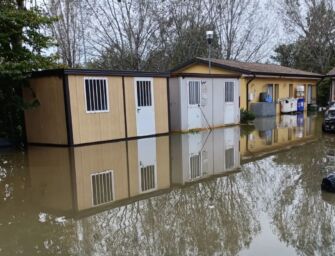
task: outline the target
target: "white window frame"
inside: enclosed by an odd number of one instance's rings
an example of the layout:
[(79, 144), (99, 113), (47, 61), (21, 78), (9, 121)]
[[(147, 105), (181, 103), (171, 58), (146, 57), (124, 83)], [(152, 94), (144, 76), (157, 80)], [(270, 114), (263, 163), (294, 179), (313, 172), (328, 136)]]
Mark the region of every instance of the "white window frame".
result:
[[(236, 88), (237, 85), (235, 80), (225, 80), (224, 83), (224, 98), (223, 100), (225, 104), (231, 104), (231, 105), (235, 104), (235, 100)], [(226, 89), (226, 83), (233, 83), (233, 101), (226, 101), (226, 92), (225, 87)]]
[[(187, 80), (187, 102), (188, 106), (193, 107), (199, 107), (197, 106), (201, 105), (201, 96), (202, 98), (201, 87), (202, 85), (201, 80), (197, 79), (193, 79), (191, 80)], [(190, 104), (190, 82), (198, 82), (199, 84), (199, 103), (197, 104)]]
[[(202, 178), (203, 174), (202, 158), (203, 160), (202, 152), (198, 152), (197, 154), (191, 153), (193, 154), (189, 155), (189, 176), (191, 181), (194, 181), (199, 179)], [(200, 168), (199, 172), (199, 176), (193, 177), (192, 178), (191, 162), (191, 158), (195, 156), (198, 156), (199, 160), (199, 168)]]
[[(91, 202), (93, 207), (97, 207), (114, 202), (115, 200), (115, 195), (114, 178), (114, 171), (112, 170), (104, 170), (106, 171), (94, 172), (96, 173), (91, 173), (90, 177), (91, 189)], [(93, 194), (94, 196), (93, 187), (93, 183), (92, 178), (93, 176), (97, 176), (106, 173), (111, 173), (112, 179), (112, 195), (113, 197), (111, 201), (106, 202), (99, 204), (94, 205), (94, 199)]]
[[(137, 77), (134, 79), (135, 87), (135, 100), (136, 108), (144, 108), (148, 107), (150, 108), (155, 106), (154, 103), (154, 79), (151, 77)], [(150, 82), (151, 90), (151, 105), (149, 106), (138, 106), (138, 97), (137, 82), (146, 82), (146, 81)]]
[[(84, 77), (84, 81), (83, 85), (84, 89), (85, 109), (86, 113), (90, 114), (99, 113), (106, 113), (110, 111), (109, 100), (109, 89), (108, 78), (106, 77)], [(107, 104), (107, 110), (100, 110), (88, 111), (87, 108), (87, 103), (86, 86), (86, 80), (105, 80), (106, 84)]]

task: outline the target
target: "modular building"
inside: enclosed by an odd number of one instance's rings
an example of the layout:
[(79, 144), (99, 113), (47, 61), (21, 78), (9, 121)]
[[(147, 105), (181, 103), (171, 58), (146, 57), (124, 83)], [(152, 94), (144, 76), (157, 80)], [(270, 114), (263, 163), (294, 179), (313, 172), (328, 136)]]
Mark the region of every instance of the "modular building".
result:
[(180, 186), (198, 181), (217, 175), (224, 175), (232, 172), (236, 172), (240, 166), (240, 154), (239, 150), (240, 134), (240, 127), (236, 126), (217, 129), (210, 131), (202, 131), (195, 133), (189, 133), (175, 134), (170, 136), (171, 156), (171, 169), (172, 183)]
[(140, 200), (170, 189), (170, 169), (169, 136), (160, 136), (134, 140), (90, 145), (78, 147), (57, 147), (29, 146), (27, 152), (29, 164), (30, 181), (34, 204), (39, 205), (46, 211), (67, 215), (73, 215), (84, 211), (116, 206), (128, 203), (132, 200)]
[(170, 96), (171, 124), (172, 131), (184, 131), (211, 127), (215, 127), (239, 123), (240, 117), (240, 109), (250, 110), (251, 106), (260, 102), (262, 93), (269, 95), (273, 106), (273, 115), (280, 114), (280, 100), (295, 97), (304, 99), (305, 110), (307, 109), (307, 105), (315, 103), (317, 95), (317, 83), (322, 77), (322, 75), (273, 64), (267, 64), (251, 63), (228, 60), (214, 59), (209, 60), (205, 58), (196, 58), (172, 70), (169, 85)]
[(99, 70), (60, 69), (58, 70), (47, 70), (33, 73), (30, 81), (31, 89), (24, 90), (24, 99), (29, 100), (37, 98), (39, 102), (39, 106), (25, 111), (25, 122), (27, 139), (28, 143), (34, 143), (58, 145), (76, 145), (125, 139), (169, 133), (168, 116), (168, 73), (130, 72)]

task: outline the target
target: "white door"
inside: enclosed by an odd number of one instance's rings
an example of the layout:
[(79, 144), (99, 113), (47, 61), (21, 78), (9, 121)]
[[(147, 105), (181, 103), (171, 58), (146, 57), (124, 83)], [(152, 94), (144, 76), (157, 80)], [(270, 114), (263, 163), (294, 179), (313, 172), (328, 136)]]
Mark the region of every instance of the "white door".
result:
[(138, 148), (138, 160), (139, 182), (139, 192), (144, 193), (152, 191), (157, 189), (157, 181), (156, 158), (156, 137), (141, 139), (137, 140)]
[(201, 97), (201, 81), (199, 80), (190, 80), (192, 81), (187, 81), (187, 85), (188, 103), (188, 129), (192, 129), (201, 128), (202, 126), (202, 116), (200, 103)]
[(153, 84), (153, 78), (135, 78), (135, 91), (136, 113), (137, 136), (142, 136), (151, 135), (155, 134), (155, 119), (153, 89), (154, 91)]
[(235, 116), (237, 115), (236, 111), (237, 111), (235, 106), (236, 102), (237, 95), (236, 90), (236, 85), (234, 81), (226, 81), (224, 85), (224, 124), (231, 124), (235, 123)]

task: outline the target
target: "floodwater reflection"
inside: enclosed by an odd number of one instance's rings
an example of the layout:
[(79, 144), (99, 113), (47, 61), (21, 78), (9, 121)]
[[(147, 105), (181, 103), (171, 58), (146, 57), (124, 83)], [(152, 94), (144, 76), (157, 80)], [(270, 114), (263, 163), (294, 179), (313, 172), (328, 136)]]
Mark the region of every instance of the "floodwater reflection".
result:
[(331, 255), (335, 253), (334, 243), (335, 199), (333, 195), (320, 193), (320, 180), (330, 171), (333, 164), (335, 141), (332, 136), (322, 136), (318, 133), (320, 122), (316, 117), (302, 116), (283, 116), (279, 118), (257, 119), (254, 126), (242, 127), (237, 126), (200, 132), (78, 147), (73, 148), (29, 147), (27, 152), (5, 152), (0, 155), (0, 188), (3, 192), (0, 215), (0, 254), (7, 255), (190, 255), (266, 255), (268, 247), (272, 255)]

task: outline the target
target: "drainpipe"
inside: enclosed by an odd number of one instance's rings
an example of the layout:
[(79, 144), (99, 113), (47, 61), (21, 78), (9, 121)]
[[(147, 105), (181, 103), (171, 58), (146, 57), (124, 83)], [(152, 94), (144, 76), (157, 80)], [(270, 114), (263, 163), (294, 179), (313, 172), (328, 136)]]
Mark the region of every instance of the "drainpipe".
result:
[(246, 99), (246, 110), (249, 111), (249, 85), (256, 77), (256, 76), (254, 73), (253, 76), (251, 79), (249, 79), (246, 85), (246, 90), (247, 90), (246, 94), (247, 92)]

